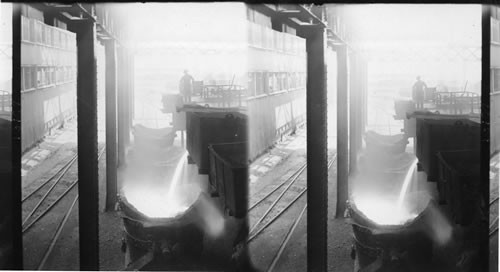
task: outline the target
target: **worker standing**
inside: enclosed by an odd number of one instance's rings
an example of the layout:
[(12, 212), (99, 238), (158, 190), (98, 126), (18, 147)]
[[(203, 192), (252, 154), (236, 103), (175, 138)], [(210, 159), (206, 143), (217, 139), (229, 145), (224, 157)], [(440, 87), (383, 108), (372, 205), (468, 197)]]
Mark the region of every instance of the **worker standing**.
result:
[(180, 82), (180, 91), (183, 96), (184, 100), (184, 103), (191, 103), (191, 97), (193, 90), (193, 86), (194, 78), (190, 75), (189, 74), (187, 70), (184, 70), (184, 74), (181, 79)]
[(427, 86), (420, 78), (420, 76), (417, 76), (416, 80), (417, 80), (413, 86), (413, 90), (412, 95), (414, 101), (416, 105), (416, 109), (423, 109), (424, 101), (424, 92), (427, 87)]

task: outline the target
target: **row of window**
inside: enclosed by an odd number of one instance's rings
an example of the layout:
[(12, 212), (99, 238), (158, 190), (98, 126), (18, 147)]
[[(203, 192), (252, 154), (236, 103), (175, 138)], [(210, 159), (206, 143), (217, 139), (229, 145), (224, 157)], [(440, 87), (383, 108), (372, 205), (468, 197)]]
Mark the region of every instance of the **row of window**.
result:
[(494, 93), (500, 92), (500, 68), (494, 68), (490, 70), (491, 86), (491, 92)]
[(490, 5), (490, 6), (492, 13), (493, 14), (491, 14), (493, 18), (500, 19), (500, 6)]
[(496, 19), (492, 18), (491, 19), (491, 42), (500, 43), (500, 21)]
[(265, 15), (255, 10), (248, 7), (247, 8), (246, 12), (247, 14), (247, 20), (266, 27), (271, 28), (272, 26), (272, 24), (271, 17)]
[(46, 87), (54, 85), (59, 84), (70, 82), (76, 80), (76, 67), (72, 66), (24, 66), (20, 69), (22, 69), (22, 87), (21, 85), (23, 91), (28, 90)]
[(21, 36), (22, 41), (25, 41), (63, 49), (68, 50), (76, 50), (76, 34), (56, 27), (49, 26), (38, 20), (22, 16), (21, 27), (22, 31)]
[(306, 48), (305, 39), (303, 39), (294, 35), (273, 30), (273, 29), (252, 22), (248, 22), (248, 39), (249, 45), (256, 47), (282, 52), (295, 55), (306, 55)]
[(248, 74), (249, 80), (249, 87), (248, 89), (250, 96), (255, 96), (263, 94), (267, 94), (284, 90), (299, 88), (306, 88), (306, 73), (272, 72), (254, 72)]

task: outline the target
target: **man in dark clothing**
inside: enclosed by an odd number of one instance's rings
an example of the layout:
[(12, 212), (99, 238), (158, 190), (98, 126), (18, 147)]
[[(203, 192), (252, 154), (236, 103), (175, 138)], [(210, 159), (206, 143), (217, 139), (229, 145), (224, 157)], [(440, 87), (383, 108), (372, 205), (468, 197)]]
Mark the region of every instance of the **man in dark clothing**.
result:
[(180, 91), (184, 98), (184, 102), (186, 103), (190, 103), (191, 101), (191, 97), (193, 90), (193, 86), (194, 78), (190, 75), (189, 75), (187, 70), (184, 70), (184, 76), (181, 78), (180, 83)]
[(427, 87), (427, 86), (420, 78), (420, 76), (417, 76), (417, 80), (415, 84), (413, 85), (413, 89), (412, 96), (414, 101), (416, 105), (416, 109), (423, 109), (424, 99), (424, 92)]

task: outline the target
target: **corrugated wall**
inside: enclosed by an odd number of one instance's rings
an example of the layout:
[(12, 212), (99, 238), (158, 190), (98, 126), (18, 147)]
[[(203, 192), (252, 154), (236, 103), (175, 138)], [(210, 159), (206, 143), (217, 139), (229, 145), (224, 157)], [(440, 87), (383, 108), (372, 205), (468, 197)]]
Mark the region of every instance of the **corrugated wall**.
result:
[(294, 130), (297, 126), (305, 121), (306, 107), (306, 93), (305, 89), (306, 77), (306, 62), (305, 39), (296, 36), (291, 34), (273, 30), (270, 18), (253, 10), (249, 10), (247, 16), (247, 33), (248, 45), (247, 50), (248, 88), (250, 97), (247, 101), (249, 120), (249, 155), (252, 160), (270, 148), (284, 135)]
[(51, 129), (59, 127), (63, 122), (74, 115), (76, 111), (76, 83), (70, 83), (23, 93), (21, 98), (22, 108), (22, 120), (21, 124), (22, 132), (22, 148), (23, 152), (30, 148), (44, 137)]
[(500, 151), (500, 92), (495, 92), (497, 93), (492, 93), (490, 97), (490, 105), (491, 103), (490, 112), (490, 136), (491, 134), (490, 147), (491, 153), (493, 153), (497, 151)]
[(296, 126), (305, 120), (306, 104), (305, 89), (296, 89), (298, 90), (252, 98), (247, 101), (249, 121), (249, 157), (253, 160), (264, 152), (273, 145), (280, 137), (296, 128)]
[[(491, 32), (491, 44), (490, 48), (491, 68), (491, 79), (490, 102), (490, 154), (500, 150), (500, 22), (499, 17), (500, 15), (494, 12), (494, 16), (491, 20), (492, 27)], [(496, 7), (494, 11), (499, 10)]]
[(45, 135), (55, 128), (59, 127), (76, 113), (76, 37), (74, 33), (55, 27), (44, 24), (38, 13), (33, 16), (29, 16), (30, 12), (25, 12), (29, 17), (22, 16), (22, 34), (21, 53), (22, 91), (21, 95), (22, 111), (21, 133), (22, 137), (22, 151), (24, 152), (43, 139)]

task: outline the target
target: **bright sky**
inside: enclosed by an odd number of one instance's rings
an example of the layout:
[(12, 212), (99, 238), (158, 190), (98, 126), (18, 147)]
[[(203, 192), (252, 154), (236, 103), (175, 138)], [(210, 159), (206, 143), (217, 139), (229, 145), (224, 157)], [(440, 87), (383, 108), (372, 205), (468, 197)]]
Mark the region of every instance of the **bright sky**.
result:
[(12, 29), (11, 25), (12, 17), (11, 18), (12, 10), (11, 3), (0, 3), (0, 50), (3, 50), (0, 53), (0, 90), (10, 90), (11, 86), (9, 79), (10, 80), (12, 76), (12, 72), (11, 51), (10, 53), (11, 47), (5, 45), (11, 44), (12, 38)]
[(437, 5), (381, 4), (371, 4), (369, 5), (347, 5), (345, 8), (351, 22), (359, 32), (363, 40), (378, 43), (391, 43), (395, 42), (402, 43), (445, 43), (457, 45), (481, 46), (481, 5), (467, 5), (447, 4)]
[[(472, 61), (466, 61), (457, 54), (452, 60), (442, 56), (435, 57), (431, 54), (434, 47), (481, 47), (481, 5), (470, 5), (444, 4), (440, 5), (376, 4), (364, 5), (343, 5), (344, 15), (357, 33), (355, 47), (362, 47), (367, 49), (372, 58), (369, 64), (369, 82), (390, 81), (383, 88), (405, 89), (412, 84), (416, 75), (421, 75), (430, 87), (442, 84), (463, 88), (467, 83), (469, 91), (476, 91), (481, 74), (480, 60)], [(395, 61), (388, 60), (385, 56), (389, 51), (395, 56)], [(370, 50), (376, 48), (385, 51), (379, 56), (376, 51)], [(408, 60), (407, 54), (417, 55), (413, 60)]]
[(138, 3), (136, 4), (119, 4), (120, 8), (133, 10), (134, 18), (134, 22), (131, 26), (131, 34), (135, 41), (140, 43), (165, 42), (178, 42), (182, 41), (191, 42), (233, 42), (244, 41), (246, 37), (246, 11), (243, 3)]

